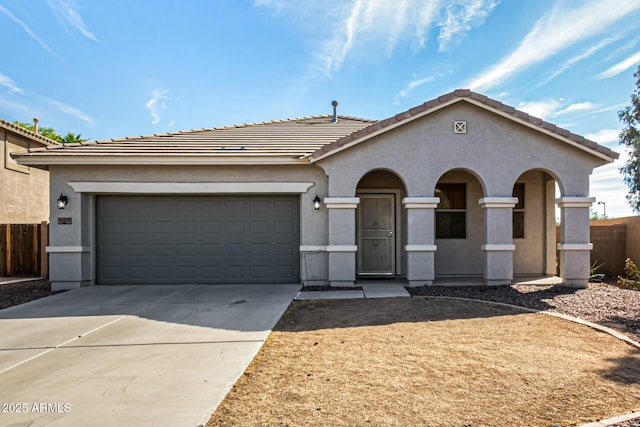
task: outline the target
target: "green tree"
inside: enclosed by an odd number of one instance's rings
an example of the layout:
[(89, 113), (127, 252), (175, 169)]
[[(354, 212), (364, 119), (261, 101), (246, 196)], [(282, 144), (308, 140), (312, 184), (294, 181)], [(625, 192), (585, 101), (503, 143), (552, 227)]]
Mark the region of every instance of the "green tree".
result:
[(640, 213), (640, 65), (634, 74), (636, 81), (636, 88), (631, 97), (631, 104), (617, 113), (620, 120), (625, 126), (619, 134), (619, 143), (624, 145), (628, 148), (629, 154), (629, 158), (625, 164), (620, 170), (624, 177), (624, 181), (629, 189), (626, 198), (632, 208), (636, 213)]
[[(53, 128), (47, 127), (39, 127), (38, 132), (41, 135), (58, 142), (63, 143), (77, 143), (86, 141), (88, 139), (83, 138), (81, 134), (74, 134), (71, 132), (69, 132), (64, 136), (59, 135)], [(34, 125), (17, 121), (13, 123), (30, 131), (34, 131)]]

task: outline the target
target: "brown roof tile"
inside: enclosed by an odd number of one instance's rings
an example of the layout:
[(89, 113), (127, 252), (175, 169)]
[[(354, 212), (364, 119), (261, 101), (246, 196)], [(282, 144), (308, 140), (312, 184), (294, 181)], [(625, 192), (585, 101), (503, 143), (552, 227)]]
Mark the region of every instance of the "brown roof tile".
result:
[(62, 145), (58, 142), (50, 139), (40, 134), (31, 131), (20, 126), (0, 118), (0, 127), (6, 130), (25, 137), (33, 141), (43, 144), (44, 146), (53, 145)]
[(252, 124), (247, 123), (224, 127), (195, 129), (159, 134), (138, 136), (52, 146), (47, 149), (32, 149), (21, 157), (92, 156), (112, 157), (125, 156), (161, 156), (174, 157), (187, 156), (220, 157), (238, 156), (247, 157), (257, 156), (296, 159), (307, 157), (324, 146), (346, 136), (351, 140), (352, 133), (363, 129), (376, 121), (344, 116), (339, 116), (337, 123), (333, 123), (330, 115), (297, 118)]

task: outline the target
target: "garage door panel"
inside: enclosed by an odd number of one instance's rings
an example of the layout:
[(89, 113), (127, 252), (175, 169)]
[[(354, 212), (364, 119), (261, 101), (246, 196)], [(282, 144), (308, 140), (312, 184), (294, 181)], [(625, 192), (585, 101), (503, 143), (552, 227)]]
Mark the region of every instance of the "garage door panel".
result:
[(180, 233), (197, 233), (198, 231), (198, 222), (195, 220), (190, 219), (188, 220), (184, 220), (176, 222), (176, 231)]
[(274, 229), (275, 233), (279, 233), (288, 234), (294, 232), (294, 228), (295, 224), (293, 224), (289, 221), (283, 220), (278, 220), (274, 222)]
[(254, 243), (250, 245), (250, 256), (268, 256), (271, 251), (271, 245), (267, 243)]
[(170, 256), (175, 253), (174, 245), (169, 243), (164, 244), (160, 243), (156, 243), (151, 246), (151, 257), (166, 256)]
[(152, 229), (153, 233), (172, 233), (173, 229), (172, 225), (173, 225), (171, 221), (165, 221), (167, 220), (163, 221), (153, 221), (152, 224)]
[(177, 244), (176, 247), (176, 255), (178, 256), (195, 257), (199, 256), (199, 248), (197, 244), (193, 243), (191, 244)]
[(299, 283), (299, 197), (292, 196), (98, 196), (96, 226), (97, 258), (97, 282), (101, 284), (140, 283)]
[(126, 253), (127, 255), (131, 257), (140, 256), (144, 256), (148, 255), (147, 246), (146, 244), (138, 243), (133, 243), (128, 245), (127, 244)]
[(275, 254), (279, 256), (283, 256), (287, 257), (292, 256), (296, 252), (296, 248), (292, 245), (288, 243), (278, 243), (274, 245), (275, 249)]

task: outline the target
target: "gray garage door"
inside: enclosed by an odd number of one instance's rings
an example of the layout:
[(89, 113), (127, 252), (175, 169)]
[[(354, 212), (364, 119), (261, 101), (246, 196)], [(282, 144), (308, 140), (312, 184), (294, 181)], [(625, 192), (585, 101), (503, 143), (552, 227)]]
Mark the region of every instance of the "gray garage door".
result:
[(300, 282), (299, 269), (299, 197), (293, 196), (98, 196), (97, 201), (96, 232), (97, 258), (97, 284), (264, 283), (296, 283)]

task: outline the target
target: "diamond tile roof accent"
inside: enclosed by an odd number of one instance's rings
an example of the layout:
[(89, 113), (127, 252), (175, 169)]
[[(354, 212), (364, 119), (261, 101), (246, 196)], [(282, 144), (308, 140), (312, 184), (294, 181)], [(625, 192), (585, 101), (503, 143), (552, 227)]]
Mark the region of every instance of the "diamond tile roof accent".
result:
[(0, 118), (0, 128), (1, 128), (14, 133), (25, 137), (33, 141), (43, 144), (44, 146), (53, 145), (61, 145), (56, 141), (52, 140), (44, 136), (31, 131), (24, 128), (15, 124)]
[(556, 137), (567, 143), (574, 145), (600, 157), (609, 162), (618, 158), (619, 154), (609, 149), (570, 131), (514, 108), (499, 101), (467, 89), (458, 89), (454, 91), (431, 100), (391, 117), (356, 131), (320, 148), (312, 154), (312, 162), (324, 158), (351, 146), (394, 128), (457, 102), (465, 101), (481, 107)]
[(91, 156), (110, 157), (135, 157), (148, 156), (177, 158), (182, 157), (253, 157), (284, 157), (294, 159), (306, 158), (321, 147), (371, 124), (372, 120), (343, 116), (339, 116), (337, 123), (332, 123), (333, 115), (323, 115), (257, 123), (252, 123), (221, 127), (196, 129), (152, 135), (145, 135), (60, 145), (53, 147), (32, 149), (18, 155), (21, 159), (39, 157), (53, 158), (62, 156), (87, 157)]

